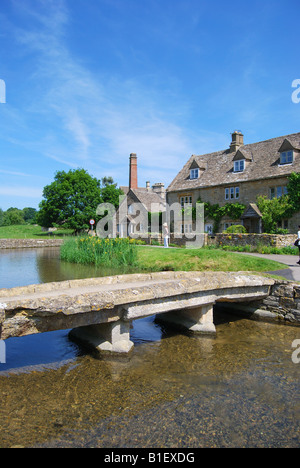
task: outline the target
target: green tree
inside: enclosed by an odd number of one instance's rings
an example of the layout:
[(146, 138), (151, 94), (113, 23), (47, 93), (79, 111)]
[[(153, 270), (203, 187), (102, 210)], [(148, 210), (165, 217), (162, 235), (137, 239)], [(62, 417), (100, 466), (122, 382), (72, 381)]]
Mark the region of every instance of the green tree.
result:
[[(112, 178), (108, 177), (109, 178), (104, 178), (101, 180), (102, 184), (101, 191), (101, 196), (103, 200), (104, 203), (109, 203), (113, 204), (116, 209), (119, 205), (119, 197), (124, 194), (122, 190), (117, 188), (117, 184), (115, 184)], [(103, 183), (104, 179), (105, 181), (107, 182)], [(109, 181), (108, 183), (107, 181), (108, 179)]]
[(25, 224), (25, 222), (22, 210), (19, 209), (14, 207), (10, 207), (4, 214), (3, 219), (3, 224), (4, 226), (17, 225), (21, 225)]
[(113, 183), (115, 182), (114, 181), (113, 178), (109, 176), (109, 177), (106, 176), (101, 179), (101, 186), (104, 187), (102, 186), (106, 187), (110, 185), (117, 185)]
[(44, 199), (40, 204), (40, 210), (37, 216), (37, 223), (45, 227), (61, 226), (72, 229), (76, 232), (89, 228), (89, 220), (95, 217), (97, 206), (103, 202), (100, 190), (100, 181), (88, 174), (86, 170), (80, 169), (66, 171), (58, 171), (55, 175), (54, 182), (44, 188), (43, 195)]
[(4, 213), (2, 209), (0, 207), (0, 228), (3, 224), (4, 216)]
[(36, 216), (37, 212), (37, 211), (35, 208), (27, 207), (22, 210), (24, 219), (26, 223), (33, 224), (35, 221)]
[(277, 198), (269, 199), (265, 196), (257, 196), (257, 205), (262, 214), (263, 231), (267, 233), (276, 233), (277, 229), (277, 225), (282, 219), (287, 217), (287, 215), (290, 211), (291, 207), (289, 199), (289, 196), (284, 196)]
[(300, 173), (296, 173), (294, 172), (290, 176), (289, 175), (287, 188), (289, 201), (290, 203), (290, 209), (289, 216), (291, 216), (296, 212), (300, 211)]

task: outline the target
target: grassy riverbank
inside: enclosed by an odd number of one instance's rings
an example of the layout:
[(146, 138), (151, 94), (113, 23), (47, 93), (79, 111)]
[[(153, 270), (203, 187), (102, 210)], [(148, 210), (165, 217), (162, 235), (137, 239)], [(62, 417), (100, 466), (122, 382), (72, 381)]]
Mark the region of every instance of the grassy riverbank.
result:
[(70, 262), (75, 263), (101, 265), (117, 267), (122, 266), (134, 267), (140, 271), (224, 271), (253, 271), (258, 272), (273, 271), (286, 268), (286, 266), (271, 260), (258, 258), (253, 256), (247, 256), (221, 250), (199, 249), (165, 249), (157, 247), (141, 246), (135, 245), (127, 239), (103, 239), (87, 237), (67, 239), (61, 247), (61, 259)]
[(287, 266), (271, 260), (248, 256), (221, 250), (197, 249), (168, 249), (148, 247), (147, 246), (137, 247), (138, 253), (138, 262), (141, 267), (145, 269), (150, 269), (153, 271), (172, 270), (177, 271), (253, 271), (257, 272), (272, 271), (288, 268)]
[(62, 229), (56, 231), (52, 233), (43, 232), (41, 226), (33, 225), (13, 225), (11, 226), (4, 226), (0, 227), (0, 239), (34, 239), (57, 238), (62, 238), (66, 236), (70, 236), (73, 232), (72, 230)]

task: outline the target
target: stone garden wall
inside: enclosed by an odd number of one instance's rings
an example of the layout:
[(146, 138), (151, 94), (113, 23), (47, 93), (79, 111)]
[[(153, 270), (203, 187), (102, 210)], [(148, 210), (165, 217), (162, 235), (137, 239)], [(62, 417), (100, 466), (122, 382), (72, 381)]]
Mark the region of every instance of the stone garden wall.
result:
[[(254, 234), (231, 234), (219, 233), (212, 236), (205, 234), (204, 237), (204, 245), (231, 246), (249, 246), (256, 247), (260, 245), (276, 247), (293, 246), (295, 240), (297, 236), (295, 235)], [(0, 249), (23, 248), (50, 247), (58, 247), (63, 243), (63, 239), (56, 239), (46, 238), (44, 239), (0, 239)], [(183, 234), (181, 239), (178, 234), (171, 233), (170, 238), (170, 243), (179, 246), (185, 246), (186, 242), (192, 242), (192, 239), (186, 239)], [(163, 239), (161, 234), (155, 234), (142, 239), (146, 244), (156, 245), (155, 244), (163, 245)]]
[(215, 244), (219, 246), (246, 246), (246, 245), (254, 247), (261, 246), (269, 246), (278, 248), (288, 246), (293, 246), (294, 242), (298, 235), (294, 235), (262, 234), (233, 234), (219, 233), (212, 236), (208, 236), (207, 243), (208, 241), (208, 245)]
[[(280, 248), (287, 246), (293, 246), (297, 235), (260, 234), (234, 234), (218, 233), (212, 236), (204, 233), (204, 245), (231, 246), (252, 246), (250, 247), (267, 246)], [(192, 242), (192, 239), (188, 239), (183, 235), (181, 239), (179, 234), (170, 233), (170, 243), (179, 246), (185, 246), (186, 242)], [(161, 233), (156, 235), (150, 236), (146, 239), (142, 239), (148, 244), (158, 243), (163, 246), (163, 239)]]
[(231, 304), (233, 303), (222, 304), (221, 307), (226, 309), (231, 313), (254, 320), (260, 320), (266, 322), (275, 322), (283, 324), (287, 324), (296, 326), (300, 326), (300, 284), (279, 280), (275, 280), (273, 286), (271, 286), (269, 296), (264, 300), (250, 302), (246, 304), (242, 303)]
[(60, 247), (63, 241), (62, 239), (0, 239), (0, 249), (9, 249), (26, 248), (49, 247)]

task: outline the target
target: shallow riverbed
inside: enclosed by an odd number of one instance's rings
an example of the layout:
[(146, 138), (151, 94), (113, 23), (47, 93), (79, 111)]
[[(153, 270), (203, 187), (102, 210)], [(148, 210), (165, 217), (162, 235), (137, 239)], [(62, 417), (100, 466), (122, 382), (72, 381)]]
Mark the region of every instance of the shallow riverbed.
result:
[[(132, 323), (131, 337), (135, 347), (130, 359), (102, 361), (87, 353), (69, 340), (68, 330), (7, 340), (6, 345), (6, 364), (0, 364), (0, 391), (1, 397), (0, 420), (0, 446), (47, 447), (147, 447), (151, 448), (198, 447), (299, 447), (299, 373), (300, 365), (292, 362), (292, 342), (300, 337), (300, 328), (255, 322), (223, 314), (215, 310), (214, 317), (217, 333), (215, 338), (195, 337), (179, 333), (155, 323), (153, 316)], [(91, 276), (102, 273), (61, 264), (56, 248), (25, 251), (11, 251), (0, 257), (0, 275), (1, 287)]]

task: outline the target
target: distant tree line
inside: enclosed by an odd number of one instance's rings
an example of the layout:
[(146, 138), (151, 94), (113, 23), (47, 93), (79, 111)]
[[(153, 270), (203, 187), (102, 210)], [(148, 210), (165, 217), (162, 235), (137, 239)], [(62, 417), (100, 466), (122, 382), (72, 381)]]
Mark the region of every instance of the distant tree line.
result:
[(90, 228), (89, 222), (92, 217), (97, 222), (100, 218), (96, 216), (96, 210), (99, 204), (104, 203), (110, 203), (117, 208), (119, 204), (119, 196), (124, 193), (117, 186), (112, 177), (104, 177), (100, 180), (91, 176), (86, 170), (81, 169), (66, 171), (58, 171), (55, 175), (54, 180), (51, 184), (44, 187), (43, 195), (43, 199), (39, 205), (39, 210), (30, 207), (22, 209), (12, 207), (5, 211), (0, 208), (0, 226), (20, 225), (29, 224), (37, 224), (43, 227), (58, 227), (72, 229), (77, 232)]
[(29, 224), (36, 224), (36, 219), (37, 211), (35, 208), (27, 207), (22, 210), (14, 207), (11, 207), (4, 212), (0, 207), (0, 226), (20, 225)]

